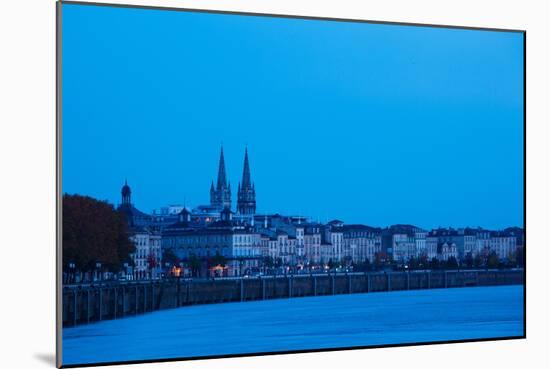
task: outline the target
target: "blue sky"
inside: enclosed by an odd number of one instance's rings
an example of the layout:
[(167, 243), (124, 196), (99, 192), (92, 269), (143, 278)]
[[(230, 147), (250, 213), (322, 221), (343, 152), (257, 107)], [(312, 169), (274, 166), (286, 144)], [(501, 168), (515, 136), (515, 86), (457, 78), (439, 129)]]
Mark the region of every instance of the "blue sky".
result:
[(85, 194), (118, 204), (121, 186), (127, 177), (136, 207), (145, 211), (185, 201), (191, 206), (208, 203), (210, 181), (216, 177), (220, 143), (224, 145), (227, 170), (236, 201), (236, 188), (242, 174), (244, 148), (248, 145), (252, 177), (256, 185), (259, 212), (301, 213), (323, 221), (335, 218), (378, 226), (407, 222), (425, 227), (470, 225), (497, 228), (523, 224), (523, 34), (517, 33), (306, 20), (74, 5), (66, 3), (63, 7), (63, 192)]

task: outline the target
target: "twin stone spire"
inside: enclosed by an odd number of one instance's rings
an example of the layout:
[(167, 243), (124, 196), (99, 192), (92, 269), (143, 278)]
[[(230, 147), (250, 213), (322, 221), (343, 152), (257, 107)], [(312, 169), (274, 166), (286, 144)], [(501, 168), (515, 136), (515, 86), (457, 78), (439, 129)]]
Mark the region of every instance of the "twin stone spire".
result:
[[(237, 213), (244, 215), (251, 215), (255, 214), (256, 210), (255, 187), (251, 180), (249, 162), (247, 149), (245, 149), (245, 154), (242, 179), (238, 186), (237, 201)], [(231, 186), (227, 179), (225, 164), (224, 154), (222, 145), (220, 155), (217, 181), (215, 187), (213, 180), (210, 189), (210, 200), (211, 206), (215, 207), (221, 210), (226, 208), (231, 209)]]

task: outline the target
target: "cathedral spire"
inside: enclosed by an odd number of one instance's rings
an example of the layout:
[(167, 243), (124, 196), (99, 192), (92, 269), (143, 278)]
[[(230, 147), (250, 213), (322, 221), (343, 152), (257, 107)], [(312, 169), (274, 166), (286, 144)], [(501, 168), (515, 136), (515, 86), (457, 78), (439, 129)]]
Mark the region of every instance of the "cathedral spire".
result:
[(238, 192), (238, 197), (237, 210), (239, 214), (246, 215), (251, 215), (255, 214), (256, 210), (256, 198), (255, 189), (253, 184), (251, 180), (251, 176), (249, 163), (248, 152), (247, 148), (245, 148), (245, 152), (243, 170), (242, 180), (239, 187)]
[(211, 205), (221, 210), (225, 207), (231, 208), (231, 188), (230, 184), (227, 179), (225, 164), (224, 153), (222, 144), (221, 148), (219, 161), (218, 174), (216, 185), (215, 189), (213, 181), (210, 190)]
[(245, 149), (245, 153), (243, 171), (242, 179), (241, 184), (242, 188), (247, 188), (251, 187), (250, 170), (249, 165), (248, 152), (246, 147)]
[(227, 182), (225, 166), (224, 154), (223, 150), (223, 146), (221, 146), (218, 174), (217, 181), (217, 188), (218, 192), (219, 190), (227, 187)]

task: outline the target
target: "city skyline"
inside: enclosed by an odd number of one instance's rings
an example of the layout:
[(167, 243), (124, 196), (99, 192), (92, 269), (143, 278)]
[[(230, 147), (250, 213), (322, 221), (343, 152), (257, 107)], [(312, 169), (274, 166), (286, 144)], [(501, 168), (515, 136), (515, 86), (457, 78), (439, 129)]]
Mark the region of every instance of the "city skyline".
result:
[[(228, 177), (235, 191), (241, 174), (243, 150), (247, 145), (257, 193), (258, 213), (271, 212), (302, 214), (321, 220), (340, 219), (350, 223), (381, 225), (411, 223), (427, 228), (478, 225), (489, 229), (523, 225), (523, 79), (522, 38), (521, 34), (417, 27), (402, 32), (403, 27), (280, 19), (275, 24), (260, 18), (190, 13), (129, 11), (100, 7), (83, 10), (67, 4), (63, 53), (63, 191), (87, 194), (117, 204), (119, 188), (126, 178), (132, 186), (136, 205), (147, 212), (171, 203), (208, 204), (208, 189), (217, 169), (218, 146), (224, 142)], [(227, 53), (241, 56), (233, 61), (223, 59)], [(324, 42), (311, 43), (313, 34)], [(101, 19), (101, 30), (92, 25)], [(186, 32), (197, 27), (201, 32)]]
[[(405, 222), (389, 224), (365, 224), (361, 222), (348, 222), (337, 216), (330, 216), (324, 219), (312, 217), (310, 215), (302, 213), (286, 213), (275, 210), (261, 213), (253, 212), (241, 212), (239, 203), (240, 199), (241, 184), (247, 181), (247, 186), (251, 186), (255, 196), (255, 183), (251, 176), (250, 163), (248, 153), (248, 146), (245, 147), (241, 180), (236, 181), (238, 184), (237, 191), (231, 192), (231, 180), (227, 179), (226, 167), (223, 143), (220, 147), (220, 155), (218, 165), (218, 174), (211, 180), (210, 195), (210, 202), (206, 201), (201, 203), (189, 203), (185, 197), (183, 203), (179, 202), (172, 202), (144, 212), (154, 215), (159, 215), (163, 210), (168, 212), (170, 208), (183, 208), (189, 210), (196, 210), (200, 212), (199, 207), (210, 206), (218, 206), (220, 210), (227, 207), (235, 213), (242, 215), (270, 215), (279, 214), (285, 216), (304, 216), (309, 222), (324, 224), (328, 223), (337, 219), (345, 223), (350, 224), (354, 223), (377, 227), (381, 229), (397, 225), (412, 225), (424, 230), (446, 229), (464, 229), (489, 228), (478, 225), (468, 224), (459, 226), (453, 225), (439, 225), (436, 227), (424, 227), (413, 222)], [(118, 200), (111, 201), (108, 199), (102, 199), (117, 207), (125, 204), (134, 206), (139, 209), (141, 205), (131, 200), (134, 192), (131, 185), (126, 178), (119, 194)], [(221, 192), (227, 187), (225, 186), (229, 186), (228, 205), (221, 199), (215, 195), (216, 191)], [(515, 225), (514, 224), (490, 229), (495, 231), (517, 227), (523, 229), (525, 225)], [(257, 205), (254, 199), (254, 210)]]
[[(274, 209), (264, 209), (260, 202), (258, 214), (279, 214), (291, 216), (303, 216), (309, 218), (312, 222), (326, 223), (335, 219), (339, 219), (349, 224), (354, 223), (367, 225), (382, 228), (392, 225), (401, 224), (408, 224), (417, 226), (423, 229), (452, 228), (481, 228), (499, 230), (511, 227), (525, 228), (523, 223), (512, 224), (502, 224), (498, 226), (489, 226), (481, 224), (464, 223), (458, 224), (444, 224), (440, 223), (428, 225), (421, 224), (412, 220), (386, 223), (366, 222), (360, 218), (353, 218), (353, 221), (349, 221), (342, 216), (335, 214), (328, 209), (321, 213), (314, 215), (301, 211), (285, 211), (285, 204), (279, 204), (281, 207)], [(138, 183), (134, 183), (128, 177), (124, 177), (124, 183), (127, 183), (132, 189), (132, 197), (138, 201), (131, 201), (136, 207), (150, 214), (158, 212), (163, 208), (167, 208), (171, 206), (184, 206), (191, 210), (199, 206), (209, 204), (208, 191), (204, 190), (203, 200), (198, 200), (190, 198), (184, 192), (183, 199), (177, 199), (153, 206), (148, 208), (142, 205), (140, 198), (140, 193), (147, 193), (148, 189), (140, 189)], [(104, 200), (116, 206), (121, 204), (120, 191), (121, 184), (119, 183), (114, 187), (119, 190), (110, 191), (109, 196), (101, 198), (93, 194), (73, 192), (69, 194), (77, 194), (95, 197), (99, 200)], [(229, 184), (239, 183), (243, 172), (238, 175), (232, 175), (227, 174)], [(231, 197), (232, 206), (230, 210), (237, 211), (237, 204), (238, 196), (236, 188)], [(212, 179), (198, 181), (201, 183), (216, 183), (216, 175), (212, 174)], [(248, 144), (246, 144), (244, 150), (248, 152)], [(230, 167), (235, 169), (238, 165), (232, 165)], [(218, 168), (217, 164), (212, 166)], [(260, 199), (262, 192), (260, 188)], [(225, 165), (228, 166), (227, 159)], [(295, 206), (294, 209), (300, 209)]]

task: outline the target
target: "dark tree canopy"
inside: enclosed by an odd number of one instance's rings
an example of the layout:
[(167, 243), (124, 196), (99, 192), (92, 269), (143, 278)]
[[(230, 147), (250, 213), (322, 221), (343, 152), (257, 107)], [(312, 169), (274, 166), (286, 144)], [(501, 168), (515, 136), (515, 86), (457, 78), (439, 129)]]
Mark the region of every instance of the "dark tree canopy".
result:
[(474, 259), (471, 252), (470, 252), (466, 254), (464, 264), (465, 262), (466, 267), (470, 268), (474, 266)]
[(458, 267), (458, 263), (457, 259), (453, 256), (452, 256), (448, 258), (446, 262), (446, 266), (449, 268), (456, 268)]
[(263, 265), (268, 268), (271, 268), (275, 266), (275, 262), (273, 258), (269, 256), (267, 256), (263, 258)]
[(165, 262), (170, 264), (171, 266), (175, 266), (179, 265), (180, 261), (181, 261), (177, 256), (172, 249), (165, 249), (162, 256), (162, 260)]
[(485, 258), (482, 255), (478, 254), (475, 257), (473, 263), (475, 268), (476, 267), (480, 267), (484, 266), (485, 262)]
[(65, 195), (63, 197), (63, 265), (65, 269), (69, 262), (74, 262), (77, 269), (85, 271), (94, 269), (96, 262), (100, 262), (109, 271), (119, 271), (124, 262), (130, 262), (130, 253), (134, 252), (134, 244), (128, 239), (127, 224), (124, 214), (115, 210), (112, 205), (104, 201), (100, 201), (90, 197), (77, 195)]
[(440, 260), (435, 257), (433, 257), (430, 262), (430, 268), (433, 269), (439, 269), (440, 267)]
[(199, 276), (202, 265), (202, 263), (200, 259), (197, 255), (193, 254), (191, 254), (188, 259), (187, 262), (188, 266), (191, 270), (191, 272), (193, 276)]
[(489, 255), (487, 261), (487, 267), (490, 268), (497, 268), (499, 265), (499, 258), (495, 251), (492, 251)]

